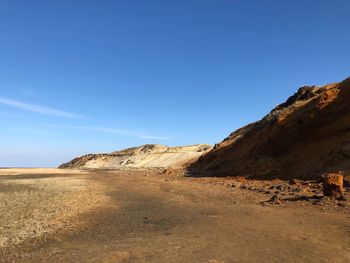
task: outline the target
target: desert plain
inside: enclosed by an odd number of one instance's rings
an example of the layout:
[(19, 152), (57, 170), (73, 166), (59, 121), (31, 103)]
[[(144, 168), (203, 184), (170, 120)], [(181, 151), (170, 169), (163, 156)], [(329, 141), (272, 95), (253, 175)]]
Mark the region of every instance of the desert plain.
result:
[(229, 262), (350, 262), (350, 223), (349, 188), (345, 187), (344, 200), (321, 198), (322, 194), (319, 181), (250, 180), (238, 177), (212, 178), (193, 178), (180, 169), (89, 170), (69, 169), (0, 169), (0, 262), (7, 262), (206, 262), (210, 263)]

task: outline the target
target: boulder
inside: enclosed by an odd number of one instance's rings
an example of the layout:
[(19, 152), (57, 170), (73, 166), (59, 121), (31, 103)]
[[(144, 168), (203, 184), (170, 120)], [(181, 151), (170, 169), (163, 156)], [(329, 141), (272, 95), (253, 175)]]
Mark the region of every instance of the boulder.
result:
[(332, 197), (337, 198), (341, 197), (343, 193), (343, 175), (335, 173), (328, 173), (323, 175), (322, 174), (323, 184), (323, 192), (324, 196)]

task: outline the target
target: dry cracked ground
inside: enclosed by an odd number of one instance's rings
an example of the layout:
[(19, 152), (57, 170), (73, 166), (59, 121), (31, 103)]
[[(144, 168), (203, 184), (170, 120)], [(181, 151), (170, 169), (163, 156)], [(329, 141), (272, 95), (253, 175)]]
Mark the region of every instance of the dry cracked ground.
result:
[(210, 263), (227, 262), (350, 262), (350, 219), (349, 202), (345, 200), (339, 201), (321, 199), (319, 183), (313, 182), (250, 181), (228, 178), (224, 179), (212, 178), (188, 178), (176, 173), (157, 171), (92, 171), (41, 169), (0, 169), (0, 262), (192, 262), (206, 262)]

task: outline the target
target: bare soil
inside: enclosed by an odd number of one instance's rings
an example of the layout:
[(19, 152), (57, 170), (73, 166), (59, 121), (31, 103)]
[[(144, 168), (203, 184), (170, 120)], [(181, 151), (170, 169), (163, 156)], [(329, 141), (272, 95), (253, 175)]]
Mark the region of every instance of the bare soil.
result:
[[(319, 182), (253, 181), (237, 178), (184, 178), (180, 172), (146, 171), (110, 171), (44, 170), (27, 170), (0, 169), (0, 262), (208, 262), (212, 263), (225, 262), (350, 262), (350, 220), (349, 201), (324, 199), (321, 194)], [(348, 191), (344, 197), (348, 198)]]

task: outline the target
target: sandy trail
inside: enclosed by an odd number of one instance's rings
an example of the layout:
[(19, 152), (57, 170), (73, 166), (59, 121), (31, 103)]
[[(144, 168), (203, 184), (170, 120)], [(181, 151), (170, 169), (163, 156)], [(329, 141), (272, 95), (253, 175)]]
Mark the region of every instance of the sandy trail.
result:
[[(36, 184), (39, 192), (55, 193), (54, 197), (61, 193), (61, 198), (49, 203), (43, 203), (34, 198), (26, 207), (21, 207), (14, 201), (17, 208), (13, 210), (7, 205), (8, 218), (15, 219), (28, 212), (27, 207), (35, 208), (37, 214), (36, 221), (43, 220), (47, 213), (47, 207), (60, 209), (59, 216), (51, 216), (61, 226), (57, 228), (50, 224), (43, 226), (43, 232), (55, 233), (44, 239), (33, 234), (29, 240), (39, 240), (33, 245), (24, 242), (12, 247), (12, 256), (17, 256), (16, 262), (209, 262), (350, 262), (350, 218), (342, 211), (324, 211), (311, 205), (299, 206), (292, 204), (285, 206), (261, 206), (259, 202), (267, 197), (256, 193), (199, 182), (192, 179), (184, 180), (170, 179), (166, 176), (149, 172), (130, 172), (126, 171), (114, 172), (92, 171), (88, 173), (68, 173), (59, 177), (52, 170), (46, 173), (37, 175), (28, 180), (28, 175), (16, 175), (17, 178), (25, 178), (19, 186), (29, 189)], [(2, 187), (11, 180), (12, 175), (6, 176), (3, 170), (0, 177)], [(26, 230), (29, 222), (17, 219), (21, 231)], [(79, 200), (72, 203), (72, 199), (76, 200), (75, 192), (82, 193)], [(1, 191), (3, 195), (13, 195), (13, 191)], [(49, 182), (58, 187), (47, 188)], [(73, 208), (80, 205), (84, 207), (77, 211)], [(3, 210), (0, 220), (5, 220)], [(97, 204), (91, 201), (99, 198)], [(22, 192), (16, 191), (17, 197)], [(10, 260), (3, 255), (3, 260)], [(65, 231), (67, 227), (72, 231)], [(16, 228), (12, 225), (14, 233)]]

